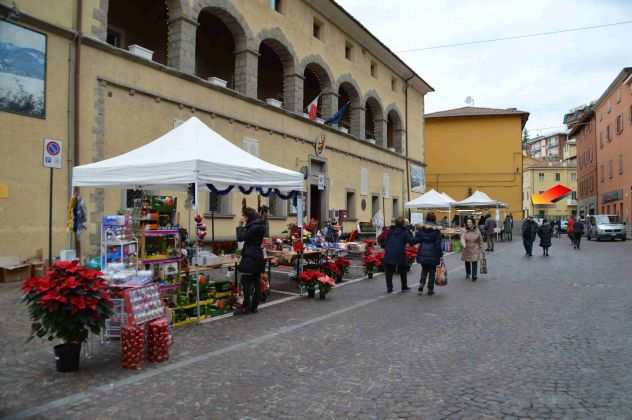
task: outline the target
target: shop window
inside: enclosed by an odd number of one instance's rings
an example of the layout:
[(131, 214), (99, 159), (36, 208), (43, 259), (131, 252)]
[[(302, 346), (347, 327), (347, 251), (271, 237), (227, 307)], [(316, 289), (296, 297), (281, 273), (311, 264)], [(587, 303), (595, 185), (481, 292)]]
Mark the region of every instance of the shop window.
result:
[(613, 178), (613, 162), (611, 159), (608, 163), (608, 178), (611, 179)]
[(346, 202), (345, 206), (347, 213), (347, 219), (352, 220), (356, 219), (356, 199), (355, 192), (351, 191), (347, 191), (346, 194)]
[(143, 190), (127, 189), (125, 192), (125, 208), (128, 209), (134, 208), (136, 202), (139, 206), (142, 206)]
[(370, 73), (372, 77), (377, 78), (378, 76), (378, 67), (376, 62), (375, 61), (371, 61), (370, 68)]
[(232, 212), (231, 199), (232, 194), (221, 195), (211, 192), (209, 193), (208, 212), (226, 216), (231, 215)]
[(393, 198), (392, 203), (392, 217), (395, 218), (399, 217), (400, 216), (399, 199), (395, 198)]
[(573, 200), (577, 200), (577, 193), (576, 191), (572, 191), (571, 195), (571, 199)]
[(351, 43), (347, 42), (346, 41), (345, 48), (345, 58), (348, 60), (352, 61), (353, 59), (353, 46)]
[(623, 154), (620, 154), (619, 157), (619, 174), (622, 175), (624, 171), (623, 158)]
[(575, 182), (577, 181), (577, 177), (576, 173), (571, 173), (571, 182)]
[(275, 217), (286, 217), (288, 209), (286, 205), (286, 201), (280, 198), (274, 194), (271, 194), (268, 200), (270, 216)]
[(271, 2), (271, 8), (277, 12), (279, 13), (283, 13), (283, 8), (284, 4), (283, 0), (270, 0)]
[(544, 173), (539, 173), (539, 182), (542, 183), (544, 182)]
[(558, 181), (558, 183), (561, 179), (561, 175), (560, 173), (556, 173), (555, 176), (555, 181)]
[(313, 26), (313, 37), (322, 40), (323, 24), (315, 18), (314, 17)]
[(167, 64), (168, 24), (168, 14), (165, 0), (138, 0), (132, 1), (110, 0), (108, 10), (107, 42), (115, 47), (126, 49), (131, 45), (138, 45), (153, 52), (152, 60), (163, 64)]

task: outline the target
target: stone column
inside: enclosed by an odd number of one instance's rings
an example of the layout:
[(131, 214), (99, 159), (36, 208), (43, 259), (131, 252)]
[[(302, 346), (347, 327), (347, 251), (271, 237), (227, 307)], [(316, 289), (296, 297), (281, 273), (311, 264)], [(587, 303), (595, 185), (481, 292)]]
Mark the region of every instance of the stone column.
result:
[(375, 126), (374, 130), (375, 132), (375, 137), (377, 144), (381, 146), (386, 147), (387, 125), (387, 119), (376, 119), (374, 124)]
[(92, 16), (95, 22), (90, 29), (91, 34), (98, 39), (106, 43), (107, 37), (108, 16), (109, 4), (109, 0), (98, 0), (98, 4), (93, 10)]
[(327, 119), (334, 115), (338, 108), (338, 95), (332, 91), (327, 93), (322, 93), (320, 101), (321, 101), (321, 106), (319, 110), (321, 114), (323, 119)]
[(257, 98), (258, 92), (257, 84), (258, 80), (258, 66), (259, 54), (257, 51), (250, 49), (246, 49), (235, 52), (235, 90), (246, 96)]
[(168, 33), (168, 47), (167, 58), (168, 66), (172, 67), (182, 72), (190, 74), (195, 74), (196, 49), (196, 39), (198, 23), (191, 19), (184, 17), (177, 17), (169, 22)]
[(295, 73), (293, 74), (287, 74), (284, 76), (283, 97), (283, 107), (291, 112), (302, 113), (303, 111), (304, 83), (304, 76)]
[(361, 105), (351, 105), (351, 130), (350, 134), (360, 139), (365, 139), (365, 108)]
[(403, 129), (395, 129), (394, 132), (394, 146), (397, 152), (403, 153), (405, 150), (404, 151), (405, 146), (404, 142), (406, 131)]

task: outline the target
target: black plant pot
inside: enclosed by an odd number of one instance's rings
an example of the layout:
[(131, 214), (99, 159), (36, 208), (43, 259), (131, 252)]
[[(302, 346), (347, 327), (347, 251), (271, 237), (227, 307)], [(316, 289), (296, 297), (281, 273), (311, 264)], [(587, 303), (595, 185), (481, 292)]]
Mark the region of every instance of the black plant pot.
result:
[(56, 345), (54, 349), (57, 371), (62, 372), (71, 372), (78, 371), (79, 367), (80, 354), (81, 350), (81, 343), (63, 343), (65, 344)]
[(372, 279), (373, 277), (373, 272), (369, 272), (367, 273), (368, 279)]
[(308, 297), (311, 298), (315, 298), (315, 288), (308, 288)]
[(326, 293), (322, 293), (322, 291), (319, 295), (320, 300), (325, 300), (326, 297)]

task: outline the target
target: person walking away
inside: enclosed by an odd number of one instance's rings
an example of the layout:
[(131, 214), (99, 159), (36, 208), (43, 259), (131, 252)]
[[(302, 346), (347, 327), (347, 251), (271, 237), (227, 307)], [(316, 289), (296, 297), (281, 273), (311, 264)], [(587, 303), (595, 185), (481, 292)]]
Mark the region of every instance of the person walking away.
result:
[(579, 218), (575, 223), (574, 228), (574, 249), (580, 249), (581, 240), (584, 233), (585, 227), (585, 225), (583, 219)]
[(495, 239), (497, 224), (495, 219), (488, 213), (486, 217), (484, 226), (486, 235), (487, 247), (486, 251), (493, 252), (494, 250)]
[(478, 220), (478, 227), (483, 241), (486, 241), (486, 233), (485, 226), (486, 216), (482, 214)]
[(543, 256), (549, 256), (549, 248), (551, 247), (552, 231), (552, 227), (550, 223), (544, 218), (542, 225), (538, 229), (537, 233), (540, 238), (540, 245), (543, 250)]
[(510, 213), (505, 218), (503, 224), (504, 235), (506, 240), (511, 241), (512, 241), (513, 223), (513, 219)]
[(420, 283), (418, 290), (421, 295), (427, 278), (428, 281), (428, 296), (434, 295), (435, 276), (437, 267), (441, 262), (443, 254), (441, 243), (441, 234), (439, 226), (436, 225), (436, 217), (434, 213), (429, 213), (426, 219), (427, 223), (417, 230), (413, 242), (419, 245), (416, 258), (417, 262), (421, 264), (422, 268)]
[(385, 273), (387, 289), (387, 293), (392, 293), (393, 289), (392, 277), (396, 270), (399, 272), (401, 284), (401, 291), (405, 292), (409, 290), (407, 283), (407, 276), (408, 266), (405, 251), (406, 245), (413, 242), (412, 236), (405, 225), (405, 219), (402, 217), (398, 217), (395, 222), (395, 225), (390, 229), (388, 234), (384, 241), (384, 257)]
[(575, 220), (573, 216), (572, 215), (568, 218), (567, 229), (567, 233), (570, 240), (573, 245), (574, 245), (574, 230)]
[(270, 236), (269, 221), (269, 210), (268, 206), (264, 205), (263, 204), (260, 208), (259, 215), (261, 219), (262, 219), (264, 223), (265, 229), (264, 237), (267, 238), (271, 237)]
[(261, 294), (260, 279), (260, 274), (265, 271), (265, 262), (263, 252), (261, 245), (265, 234), (265, 222), (254, 209), (246, 207), (242, 211), (243, 216), (239, 226), (236, 230), (237, 242), (244, 242), (241, 258), (238, 269), (241, 274), (241, 280), (244, 296), (244, 300), (242, 308), (234, 313), (236, 314), (253, 313), (257, 312)]
[(482, 254), (482, 236), (471, 218), (467, 218), (465, 224), (465, 229), (461, 234), (461, 241), (463, 246), (462, 259), (465, 263), (466, 276), (466, 280), (471, 279), (474, 283), (477, 279), (478, 267), (478, 262), (480, 261)]
[(523, 222), (522, 229), (523, 244), (526, 252), (526, 256), (532, 256), (532, 252), (533, 244), (536, 238), (536, 234), (538, 227), (532, 216), (530, 216)]

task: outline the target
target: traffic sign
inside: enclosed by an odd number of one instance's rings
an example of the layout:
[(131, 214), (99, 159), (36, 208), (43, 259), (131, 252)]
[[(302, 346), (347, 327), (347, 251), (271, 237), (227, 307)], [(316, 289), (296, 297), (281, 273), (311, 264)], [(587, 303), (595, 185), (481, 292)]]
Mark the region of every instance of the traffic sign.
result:
[(47, 168), (54, 168), (61, 169), (63, 161), (63, 150), (61, 141), (45, 138), (43, 148), (43, 166)]

